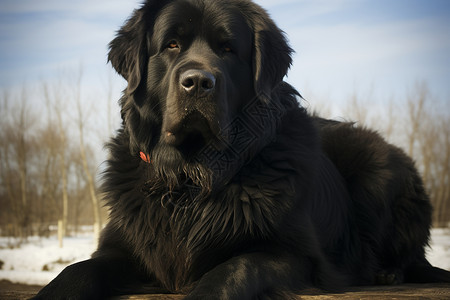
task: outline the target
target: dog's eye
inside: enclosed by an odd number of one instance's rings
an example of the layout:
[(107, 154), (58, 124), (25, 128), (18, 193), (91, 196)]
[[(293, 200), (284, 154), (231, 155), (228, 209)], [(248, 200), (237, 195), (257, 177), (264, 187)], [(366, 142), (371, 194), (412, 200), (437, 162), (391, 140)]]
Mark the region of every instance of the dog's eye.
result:
[(178, 49), (179, 47), (178, 43), (175, 41), (171, 41), (167, 46), (167, 48), (172, 49)]
[(230, 53), (234, 52), (233, 51), (232, 47), (228, 44), (224, 44), (222, 47), (223, 52)]

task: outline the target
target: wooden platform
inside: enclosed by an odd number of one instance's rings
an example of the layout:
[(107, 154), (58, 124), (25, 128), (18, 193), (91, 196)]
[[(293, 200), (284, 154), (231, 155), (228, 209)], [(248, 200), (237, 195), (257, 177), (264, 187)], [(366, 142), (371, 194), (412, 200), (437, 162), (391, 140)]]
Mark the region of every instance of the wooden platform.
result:
[[(406, 285), (390, 286), (377, 286), (350, 288), (344, 292), (336, 294), (325, 294), (318, 290), (307, 290), (298, 295), (298, 299), (306, 300), (337, 299), (355, 300), (358, 299), (376, 300), (395, 299), (446, 299), (450, 299), (450, 284), (426, 284), (418, 285), (404, 284)], [(134, 295), (118, 297), (114, 300), (179, 300), (183, 299), (184, 295)]]
[[(450, 299), (450, 284), (426, 284), (418, 285), (407, 284), (395, 286), (377, 286), (350, 288), (344, 292), (337, 294), (325, 294), (318, 290), (306, 290), (298, 295), (298, 299), (310, 300), (329, 299), (345, 299), (349, 300), (358, 299), (376, 299), (374, 300), (388, 299)], [(14, 284), (6, 281), (0, 281), (0, 300), (25, 299), (29, 299), (39, 291), (40, 286), (30, 286)], [(183, 299), (183, 295), (156, 294), (152, 295), (136, 295), (124, 296), (113, 298), (117, 300), (179, 300)]]

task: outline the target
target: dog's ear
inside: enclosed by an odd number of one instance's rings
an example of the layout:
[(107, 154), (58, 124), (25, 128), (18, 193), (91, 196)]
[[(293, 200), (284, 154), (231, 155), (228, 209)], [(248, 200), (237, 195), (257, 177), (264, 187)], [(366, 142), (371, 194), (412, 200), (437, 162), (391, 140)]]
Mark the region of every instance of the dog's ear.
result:
[(254, 32), (253, 59), (253, 68), (255, 89), (257, 93), (263, 92), (269, 97), (273, 89), (277, 87), (282, 82), (284, 77), (287, 73), (291, 65), (292, 61), (291, 55), (293, 51), (287, 41), (283, 31), (280, 30), (272, 20), (264, 9), (258, 7), (250, 17)]
[(133, 14), (121, 28), (118, 32), (116, 37), (109, 44), (110, 51), (109, 52), (108, 59), (116, 71), (128, 81), (128, 92), (131, 93), (135, 91), (139, 85), (147, 62), (147, 49), (146, 40), (148, 27), (147, 26), (145, 18), (145, 7), (140, 8), (142, 9), (135, 10)]
[(108, 61), (110, 61), (115, 70), (127, 80), (128, 84), (127, 90), (131, 95), (138, 87), (145, 72), (148, 61), (148, 35), (152, 33), (154, 23), (157, 15), (162, 8), (170, 1), (168, 0), (147, 0), (140, 9), (134, 11), (132, 15), (121, 28), (117, 33), (116, 38), (110, 42), (109, 47)]

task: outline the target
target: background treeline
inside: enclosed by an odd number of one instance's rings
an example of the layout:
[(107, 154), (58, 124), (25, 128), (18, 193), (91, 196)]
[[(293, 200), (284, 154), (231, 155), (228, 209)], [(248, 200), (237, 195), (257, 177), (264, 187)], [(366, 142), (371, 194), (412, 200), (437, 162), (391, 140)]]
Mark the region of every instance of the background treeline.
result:
[(120, 95), (120, 87), (113, 85), (112, 74), (104, 82), (104, 86), (95, 89), (88, 95), (82, 69), (75, 72), (60, 71), (56, 79), (31, 87), (26, 85), (19, 91), (4, 91), (0, 96), (0, 235), (25, 238), (31, 235), (45, 236), (57, 232), (60, 237), (76, 234), (85, 225), (92, 225), (96, 235), (107, 220), (107, 210), (103, 207), (98, 189), (101, 177), (102, 163), (106, 156), (103, 146), (119, 123), (119, 110), (116, 103)]
[[(439, 99), (435, 98), (425, 82), (418, 82), (405, 91), (404, 95), (393, 97), (386, 95), (377, 95), (376, 91), (372, 88), (365, 92), (353, 92), (344, 106), (340, 109), (343, 119), (337, 118), (342, 121), (355, 121), (358, 126), (364, 126), (378, 131), (388, 141), (402, 148), (408, 155), (414, 159), (423, 179), (434, 208), (433, 227), (448, 227), (450, 223), (450, 99)], [(334, 117), (328, 106), (332, 99), (312, 100), (311, 107), (317, 110), (321, 116)], [(318, 102), (318, 107), (314, 107), (314, 102)]]
[[(102, 205), (98, 187), (101, 180), (102, 164), (107, 154), (101, 147), (118, 126), (120, 121), (117, 100), (121, 95), (110, 79), (106, 81), (102, 91), (87, 96), (82, 87), (82, 70), (65, 76), (60, 79), (31, 88), (24, 87), (21, 92), (11, 93), (5, 91), (0, 96), (0, 235), (22, 237), (33, 235), (45, 236), (57, 231), (61, 237), (76, 234), (82, 225), (93, 225), (96, 234), (107, 219), (107, 211)], [(358, 125), (366, 125), (379, 131), (390, 141), (400, 146), (414, 158), (423, 176), (435, 210), (432, 223), (438, 227), (447, 226), (450, 221), (450, 126), (448, 101), (435, 101), (425, 83), (414, 86), (402, 96), (376, 103), (370, 92), (361, 96), (355, 91), (339, 114), (343, 120), (356, 120)], [(329, 109), (332, 99), (320, 99), (310, 96), (305, 104), (323, 116), (336, 118)]]

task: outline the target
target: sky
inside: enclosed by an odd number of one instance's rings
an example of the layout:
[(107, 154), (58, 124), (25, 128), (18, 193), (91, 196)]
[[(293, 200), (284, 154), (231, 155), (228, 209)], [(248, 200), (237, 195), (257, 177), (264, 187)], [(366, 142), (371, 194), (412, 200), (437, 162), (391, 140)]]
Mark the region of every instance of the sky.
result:
[[(260, 5), (266, 8), (280, 28), (285, 31), (292, 47), (296, 52), (293, 65), (286, 80), (295, 86), (309, 102), (314, 103), (315, 98), (327, 98), (331, 105), (339, 105), (355, 92), (372, 91), (375, 100), (402, 95), (417, 82), (426, 82), (434, 98), (444, 102), (450, 110), (450, 1), (445, 0), (256, 0)], [(112, 78), (118, 100), (125, 81), (115, 74), (107, 61), (108, 43), (133, 10), (140, 6), (141, 0), (19, 0), (0, 0), (0, 91), (17, 89), (24, 86), (57, 79), (61, 69), (75, 70), (81, 66), (83, 73), (83, 89), (92, 90), (104, 84), (107, 78)]]

